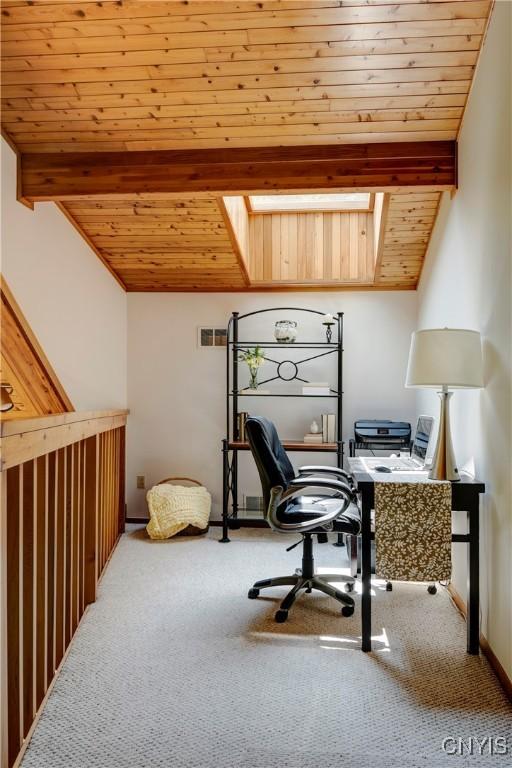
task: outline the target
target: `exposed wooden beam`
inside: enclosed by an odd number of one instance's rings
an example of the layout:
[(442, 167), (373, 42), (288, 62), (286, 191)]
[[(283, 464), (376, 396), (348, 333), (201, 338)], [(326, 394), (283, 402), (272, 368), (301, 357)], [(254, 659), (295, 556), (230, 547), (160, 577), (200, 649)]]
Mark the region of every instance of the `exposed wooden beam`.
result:
[(34, 205), (32, 201), (30, 201), (23, 197), (22, 190), (21, 154), (15, 143), (10, 135), (3, 126), (1, 130), (1, 135), (6, 142), (16, 155), (16, 200), (32, 210), (34, 209)]
[(456, 142), (451, 141), (321, 145), (289, 147), (135, 151), (129, 152), (89, 152), (24, 154), (21, 159), (22, 194), (31, 201), (68, 200), (84, 197), (126, 197), (142, 193), (152, 195), (212, 192), (223, 194), (255, 194), (270, 191), (375, 190), (395, 192), (398, 188), (452, 190), (456, 185)]
[(195, 286), (157, 285), (153, 286), (145, 284), (128, 288), (126, 292), (145, 292), (200, 293), (211, 293), (220, 292), (225, 293), (298, 292), (333, 291), (337, 292), (352, 291), (407, 291), (416, 289), (416, 280), (405, 281), (400, 275), (395, 281), (389, 281), (385, 283), (334, 283), (330, 282), (308, 283), (277, 283), (273, 285), (267, 283), (253, 281), (251, 286), (243, 288), (233, 287), (228, 285), (208, 288), (199, 283)]

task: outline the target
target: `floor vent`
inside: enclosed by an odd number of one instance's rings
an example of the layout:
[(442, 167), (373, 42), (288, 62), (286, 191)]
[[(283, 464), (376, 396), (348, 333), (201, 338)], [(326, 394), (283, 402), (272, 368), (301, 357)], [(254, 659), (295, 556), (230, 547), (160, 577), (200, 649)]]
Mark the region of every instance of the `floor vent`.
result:
[(262, 496), (255, 496), (247, 495), (243, 497), (243, 502), (242, 507), (239, 511), (239, 517), (264, 517), (264, 502)]

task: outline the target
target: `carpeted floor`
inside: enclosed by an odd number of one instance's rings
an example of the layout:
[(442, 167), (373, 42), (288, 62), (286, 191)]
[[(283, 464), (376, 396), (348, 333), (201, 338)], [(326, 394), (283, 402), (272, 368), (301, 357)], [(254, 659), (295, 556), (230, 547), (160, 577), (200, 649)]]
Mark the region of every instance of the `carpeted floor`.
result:
[[(255, 579), (292, 573), (300, 562), (300, 548), (285, 553), (289, 538), (258, 530), (234, 532), (231, 544), (218, 544), (219, 529), (213, 529), (207, 538), (149, 542), (140, 530), (123, 535), (102, 582), (97, 602), (88, 611), (26, 753), (22, 768), (431, 768), (512, 765), (511, 709), (485, 660), (465, 654), (465, 625), (443, 589), (432, 597), (422, 585), (398, 585), (391, 594), (375, 584), (373, 654), (361, 653), (359, 598), (353, 618), (342, 618), (335, 602), (319, 594), (302, 595), (293, 608), (287, 623), (279, 625), (272, 621), (280, 589), (271, 590), (257, 600), (247, 600), (247, 589)], [(450, 755), (443, 751), (443, 739), (508, 738), (508, 755)], [(343, 567), (343, 551), (326, 544), (315, 547), (317, 567)]]

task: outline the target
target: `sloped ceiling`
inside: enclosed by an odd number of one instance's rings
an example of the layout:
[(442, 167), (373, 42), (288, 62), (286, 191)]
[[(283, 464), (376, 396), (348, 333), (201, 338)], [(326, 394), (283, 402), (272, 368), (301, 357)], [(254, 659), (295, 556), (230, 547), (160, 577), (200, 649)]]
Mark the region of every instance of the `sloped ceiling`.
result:
[(319, 0), (315, 2), (179, 2), (127, 0), (96, 2), (6, 2), (2, 2), (3, 74), (3, 123), (21, 151), (124, 150), (283, 145), (320, 143), (455, 139), (491, 5), (490, 0), (456, 0), (452, 2), (389, 2), (385, 0)]
[[(198, 149), (456, 140), (492, 4), (490, 0), (402, 0), (294, 0), (250, 2), (178, 2), (166, 0), (129, 0), (26, 2), (4, 0), (2, 7), (2, 128), (22, 153)], [(185, 200), (154, 199), (143, 204), (136, 196), (117, 205), (102, 198), (66, 203), (67, 210), (125, 285), (144, 289), (250, 288), (216, 200), (185, 196)], [(380, 287), (415, 286), (438, 205), (439, 191), (433, 188), (424, 199), (406, 191), (390, 200), (386, 241), (375, 282)]]

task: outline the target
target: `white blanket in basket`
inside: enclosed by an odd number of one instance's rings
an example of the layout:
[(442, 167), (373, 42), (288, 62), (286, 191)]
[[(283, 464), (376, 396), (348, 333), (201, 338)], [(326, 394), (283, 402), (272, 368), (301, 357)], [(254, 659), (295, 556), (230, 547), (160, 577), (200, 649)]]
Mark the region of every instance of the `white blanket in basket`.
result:
[(165, 539), (174, 536), (189, 525), (205, 529), (208, 525), (211, 507), (211, 495), (204, 487), (190, 487), (168, 484), (159, 484), (147, 492), (147, 499), (150, 516), (150, 521), (147, 526), (147, 532), (152, 539)]

